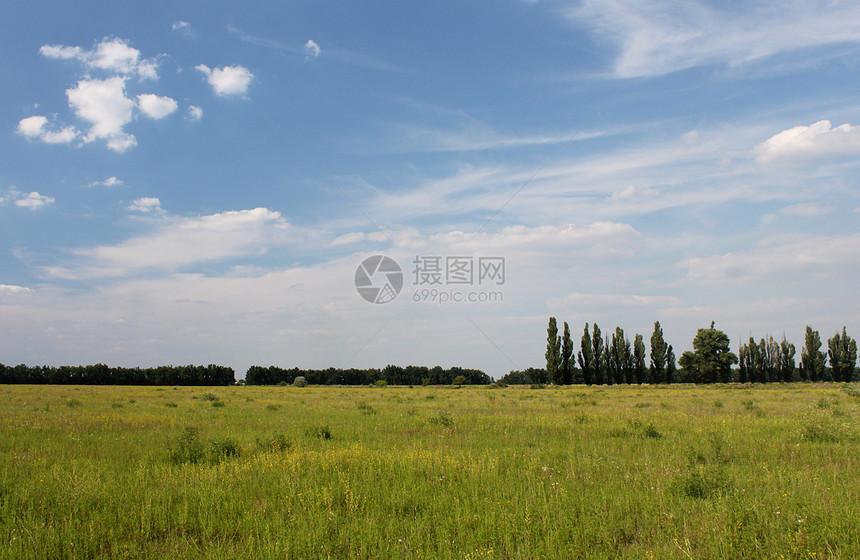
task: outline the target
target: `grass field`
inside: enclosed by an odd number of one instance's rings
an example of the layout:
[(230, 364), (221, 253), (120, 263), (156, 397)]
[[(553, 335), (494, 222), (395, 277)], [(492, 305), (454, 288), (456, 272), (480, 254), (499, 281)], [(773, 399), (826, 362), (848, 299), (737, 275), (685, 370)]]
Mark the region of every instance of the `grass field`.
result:
[(386, 388), (282, 387), (174, 388), (30, 386), (0, 386), (0, 558), (417, 558), (499, 559), (562, 558), (860, 558), (860, 397), (836, 385), (774, 385), (750, 387), (723, 386), (512, 388)]

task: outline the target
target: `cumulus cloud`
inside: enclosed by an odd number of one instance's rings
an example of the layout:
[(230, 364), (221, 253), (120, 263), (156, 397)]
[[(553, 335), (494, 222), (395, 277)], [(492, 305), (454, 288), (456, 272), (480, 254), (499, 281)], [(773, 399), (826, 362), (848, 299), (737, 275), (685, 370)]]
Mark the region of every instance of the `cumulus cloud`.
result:
[(158, 79), (157, 69), (159, 64), (156, 59), (142, 59), (139, 50), (129, 45), (126, 40), (115, 38), (105, 38), (92, 49), (87, 50), (77, 46), (49, 45), (43, 45), (40, 49), (40, 53), (47, 58), (66, 60), (77, 60), (90, 69), (97, 69), (129, 76), (137, 76), (142, 79)]
[(169, 97), (164, 97), (153, 94), (142, 94), (137, 96), (137, 104), (140, 110), (147, 116), (157, 120), (163, 118), (177, 110), (178, 106), (177, 102), (173, 99)]
[[(83, 249), (77, 249), (71, 252), (80, 260), (71, 267), (57, 267), (45, 270), (48, 274), (60, 277), (73, 278), (108, 276), (121, 276), (141, 269), (174, 269), (202, 262), (209, 262), (234, 257), (258, 255), (272, 245), (284, 244), (289, 239), (291, 227), (278, 212), (261, 207), (249, 210), (231, 211), (190, 218), (166, 218), (154, 231), (114, 245)], [(134, 202), (143, 207), (160, 208), (156, 199), (139, 199)]]
[(319, 46), (316, 42), (312, 40), (308, 40), (304, 45), (305, 57), (306, 60), (312, 60), (320, 56), (321, 50)]
[(834, 128), (829, 120), (822, 120), (808, 126), (799, 126), (780, 132), (754, 148), (753, 155), (760, 163), (783, 162), (796, 162), (860, 154), (860, 127), (851, 125), (846, 123)]
[(100, 139), (105, 140), (109, 149), (118, 152), (122, 152), (136, 145), (136, 138), (122, 129), (131, 120), (134, 102), (125, 95), (125, 78), (119, 77), (104, 79), (80, 80), (76, 87), (66, 90), (69, 104), (78, 117), (91, 122), (92, 126), (84, 138), (87, 143)]
[(73, 126), (67, 126), (57, 130), (50, 130), (48, 124), (48, 117), (37, 115), (22, 119), (19, 123), (16, 132), (30, 139), (37, 140), (50, 144), (66, 144), (70, 143), (76, 139), (79, 133)]
[(144, 213), (149, 213), (160, 214), (164, 212), (160, 205), (160, 201), (158, 198), (150, 197), (142, 197), (134, 200), (128, 208), (129, 210)]
[(179, 21), (174, 22), (172, 25), (172, 29), (173, 31), (182, 30), (186, 30), (191, 27), (189, 22), (179, 20)]
[(55, 199), (52, 197), (46, 196), (34, 191), (22, 196), (20, 196), (14, 201), (15, 205), (33, 210), (35, 210), (54, 203)]
[(240, 65), (228, 66), (211, 69), (203, 64), (194, 67), (206, 76), (207, 82), (212, 86), (215, 93), (220, 96), (237, 96), (245, 94), (254, 75), (246, 68)]
[(125, 182), (114, 176), (112, 176), (102, 181), (96, 181), (84, 186), (89, 187), (96, 187), (101, 186), (106, 187), (123, 186)]
[(191, 105), (188, 106), (185, 117), (189, 121), (197, 121), (201, 120), (203, 115), (203, 111), (201, 107)]

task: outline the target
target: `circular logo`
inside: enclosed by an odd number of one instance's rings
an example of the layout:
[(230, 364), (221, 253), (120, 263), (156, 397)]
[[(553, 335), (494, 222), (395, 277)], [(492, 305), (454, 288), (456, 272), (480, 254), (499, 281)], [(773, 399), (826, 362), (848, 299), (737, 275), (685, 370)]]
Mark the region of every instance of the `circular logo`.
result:
[(400, 292), (403, 286), (403, 273), (397, 262), (389, 257), (381, 255), (374, 255), (363, 260), (356, 270), (354, 284), (360, 296), (368, 302), (376, 304), (383, 304), (394, 300)]

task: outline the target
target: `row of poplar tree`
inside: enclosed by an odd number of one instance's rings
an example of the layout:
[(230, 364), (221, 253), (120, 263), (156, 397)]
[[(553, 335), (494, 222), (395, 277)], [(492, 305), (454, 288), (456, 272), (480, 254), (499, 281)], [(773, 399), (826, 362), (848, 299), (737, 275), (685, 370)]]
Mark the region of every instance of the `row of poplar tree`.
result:
[[(740, 346), (738, 356), (731, 351), (729, 337), (712, 322), (709, 328), (698, 329), (691, 351), (684, 352), (677, 363), (672, 345), (666, 343), (660, 323), (656, 321), (650, 340), (650, 358), (646, 365), (646, 346), (642, 335), (637, 333), (632, 343), (620, 326), (604, 337), (596, 322), (590, 330), (586, 322), (580, 342), (580, 350), (575, 354), (568, 323), (564, 323), (560, 334), (556, 317), (550, 317), (547, 332), (546, 365), (546, 382), (557, 384), (585, 383), (589, 385), (616, 384), (669, 383), (680, 380), (698, 383), (820, 381), (852, 381), (856, 376), (857, 348), (856, 341), (848, 335), (845, 328), (827, 341), (827, 352), (822, 352), (822, 342), (819, 332), (808, 326), (798, 366), (795, 346), (784, 338), (780, 343), (769, 337), (758, 342), (753, 338)], [(523, 372), (510, 372), (511, 381)]]

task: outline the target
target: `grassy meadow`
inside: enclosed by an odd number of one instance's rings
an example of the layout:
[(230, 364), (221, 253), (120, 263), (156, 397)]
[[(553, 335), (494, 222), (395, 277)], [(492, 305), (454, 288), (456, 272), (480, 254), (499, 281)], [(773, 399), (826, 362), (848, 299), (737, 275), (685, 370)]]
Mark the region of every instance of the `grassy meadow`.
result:
[(526, 559), (549, 558), (860, 558), (860, 392), (834, 384), (765, 386), (652, 386), (526, 388), (144, 387), (0, 386), (0, 558), (273, 558)]

